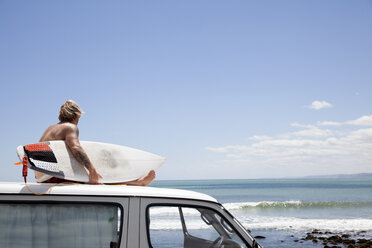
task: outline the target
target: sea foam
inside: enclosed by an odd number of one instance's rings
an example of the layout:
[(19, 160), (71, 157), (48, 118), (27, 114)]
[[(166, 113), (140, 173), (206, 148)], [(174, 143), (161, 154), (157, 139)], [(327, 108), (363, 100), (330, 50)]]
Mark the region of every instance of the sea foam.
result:
[(249, 202), (224, 203), (223, 205), (226, 209), (231, 211), (258, 208), (325, 208), (340, 207), (344, 208), (349, 207), (355, 207), (372, 206), (372, 202), (346, 202), (328, 201), (324, 201), (306, 202), (295, 200), (290, 201), (271, 201)]

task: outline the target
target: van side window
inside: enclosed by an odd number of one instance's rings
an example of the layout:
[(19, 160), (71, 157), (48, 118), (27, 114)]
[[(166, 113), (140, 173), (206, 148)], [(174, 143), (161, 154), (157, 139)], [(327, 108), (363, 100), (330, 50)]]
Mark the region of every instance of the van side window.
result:
[(101, 247), (114, 248), (119, 247), (119, 242), (121, 234), (121, 223), (122, 209), (116, 205), (112, 204), (54, 203), (0, 203), (0, 247), (45, 248), (53, 247), (54, 248), (103, 248)]
[(150, 247), (157, 248), (217, 248), (221, 247), (232, 248), (248, 248), (247, 244), (242, 240), (231, 225), (217, 212), (211, 209), (202, 207), (176, 206), (149, 206), (147, 214)]

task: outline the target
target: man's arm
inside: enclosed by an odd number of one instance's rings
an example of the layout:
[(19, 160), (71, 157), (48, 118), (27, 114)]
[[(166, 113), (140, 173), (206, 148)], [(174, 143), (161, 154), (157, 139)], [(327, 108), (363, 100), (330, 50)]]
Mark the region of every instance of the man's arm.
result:
[(67, 130), (65, 141), (68, 147), (77, 161), (86, 168), (88, 169), (89, 173), (89, 183), (93, 184), (97, 184), (99, 180), (99, 178), (102, 178), (96, 171), (83, 148), (81, 146), (78, 137), (78, 129), (75, 125)]

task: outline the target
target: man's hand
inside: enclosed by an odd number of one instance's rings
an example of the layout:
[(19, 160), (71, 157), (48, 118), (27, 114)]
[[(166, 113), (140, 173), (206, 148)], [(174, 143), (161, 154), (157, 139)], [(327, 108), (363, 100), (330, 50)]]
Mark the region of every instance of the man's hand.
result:
[(66, 144), (77, 161), (88, 170), (89, 174), (89, 183), (92, 184), (98, 184), (100, 179), (103, 177), (99, 174), (97, 172), (92, 164), (83, 148), (81, 147), (80, 142), (78, 138), (78, 129), (76, 125), (71, 124), (66, 132), (66, 136), (65, 140)]
[(89, 184), (99, 184), (99, 179), (102, 179), (102, 176), (98, 173), (97, 172), (93, 167), (92, 165), (90, 168), (93, 168), (89, 170)]

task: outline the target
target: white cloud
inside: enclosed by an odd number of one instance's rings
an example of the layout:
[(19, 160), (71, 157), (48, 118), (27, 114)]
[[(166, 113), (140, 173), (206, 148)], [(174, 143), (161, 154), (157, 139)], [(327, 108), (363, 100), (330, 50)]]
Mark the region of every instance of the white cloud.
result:
[(310, 128), (314, 127), (314, 125), (302, 124), (295, 122), (290, 124), (292, 125), (291, 126), (295, 127), (306, 128)]
[[(273, 171), (282, 172), (300, 168), (308, 168), (309, 174), (314, 174), (313, 169), (316, 168), (320, 171), (327, 171), (328, 174), (364, 172), (372, 171), (372, 127), (358, 128), (357, 126), (372, 126), (372, 116), (363, 116), (353, 121), (337, 122), (328, 121), (326, 122), (317, 122), (317, 125), (307, 125), (296, 123), (291, 124), (292, 127), (302, 128), (302, 130), (274, 136), (270, 137), (266, 136), (254, 136), (250, 138), (251, 143), (243, 145), (233, 145), (221, 147), (209, 147), (208, 150), (222, 154), (231, 162), (235, 161), (260, 168), (269, 168)], [(345, 125), (358, 125), (352, 128), (341, 128)], [(338, 127), (337, 131), (329, 128)], [(321, 128), (326, 125), (328, 128)]]
[(333, 134), (333, 132), (331, 130), (327, 129), (321, 129), (316, 127), (312, 127), (314, 128), (311, 128), (303, 130), (297, 132), (293, 132), (292, 135), (296, 136), (313, 137), (323, 137), (332, 136)]
[(313, 101), (311, 105), (308, 107), (311, 109), (319, 110), (324, 108), (328, 108), (332, 107), (332, 104), (325, 101)]
[(338, 160), (342, 159), (344, 155), (353, 155), (360, 156), (363, 152), (372, 160), (372, 153), (370, 152), (372, 149), (372, 128), (361, 129), (347, 133), (345, 135), (338, 137), (333, 137), (322, 139), (303, 139), (299, 138), (291, 139), (274, 139), (256, 142), (249, 145), (235, 145), (215, 148), (209, 147), (208, 150), (222, 153), (234, 157), (244, 158), (262, 156), (273, 159), (274, 158), (286, 158), (286, 160), (292, 160), (292, 158), (287, 156), (295, 156), (307, 155), (311, 156), (326, 155), (336, 155), (341, 157)]
[(211, 147), (206, 147), (205, 149), (209, 150), (210, 151), (217, 152), (226, 153), (228, 152), (228, 148), (226, 147), (221, 147), (217, 148)]
[(321, 122), (317, 122), (317, 125), (320, 126), (339, 126), (343, 125), (343, 123), (330, 121), (325, 121)]
[[(372, 115), (366, 116), (368, 115), (366, 115), (357, 119), (343, 122), (324, 121), (315, 123), (318, 126), (340, 126), (344, 125), (363, 126), (372, 126)], [(312, 125), (302, 125), (300, 126), (305, 127), (307, 126), (308, 127)], [(299, 127), (300, 125), (301, 124), (297, 124)], [(290, 124), (293, 126), (296, 126), (292, 124)]]
[(295, 127), (304, 128), (304, 130), (294, 132), (279, 136), (282, 137), (300, 136), (317, 137), (324, 137), (333, 135), (333, 133), (331, 130), (325, 129), (321, 129), (318, 127), (314, 125), (301, 124), (296, 122), (295, 123), (291, 123), (291, 126)]
[(272, 138), (269, 136), (260, 136), (256, 135), (251, 137), (248, 139), (257, 141), (264, 140), (268, 140)]
[(372, 126), (372, 115), (368, 116), (363, 116), (355, 120), (347, 121), (346, 124), (360, 126)]

